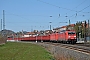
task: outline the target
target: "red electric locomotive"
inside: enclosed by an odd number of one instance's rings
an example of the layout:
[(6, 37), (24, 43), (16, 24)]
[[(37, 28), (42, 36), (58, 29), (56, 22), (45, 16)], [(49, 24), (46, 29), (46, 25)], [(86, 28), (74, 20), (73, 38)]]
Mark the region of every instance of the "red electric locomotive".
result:
[(76, 38), (76, 32), (74, 31), (62, 31), (64, 32), (60, 32), (59, 35), (59, 39), (58, 40), (63, 42), (66, 43), (76, 43), (77, 39)]
[(59, 41), (65, 43), (73, 43), (73, 44), (77, 42), (76, 36), (76, 32), (75, 31), (67, 30), (66, 31), (62, 31), (58, 33), (54, 33), (50, 35), (50, 40), (53, 41)]

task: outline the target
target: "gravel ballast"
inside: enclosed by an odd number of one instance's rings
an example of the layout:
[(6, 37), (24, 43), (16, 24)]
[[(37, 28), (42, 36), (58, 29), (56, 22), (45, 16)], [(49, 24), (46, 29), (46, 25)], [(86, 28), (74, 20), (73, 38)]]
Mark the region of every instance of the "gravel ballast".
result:
[(42, 46), (48, 50), (49, 52), (53, 54), (56, 59), (57, 60), (90, 60), (90, 54), (86, 54), (81, 52), (75, 51), (68, 49), (62, 47), (49, 44), (41, 43), (36, 43)]

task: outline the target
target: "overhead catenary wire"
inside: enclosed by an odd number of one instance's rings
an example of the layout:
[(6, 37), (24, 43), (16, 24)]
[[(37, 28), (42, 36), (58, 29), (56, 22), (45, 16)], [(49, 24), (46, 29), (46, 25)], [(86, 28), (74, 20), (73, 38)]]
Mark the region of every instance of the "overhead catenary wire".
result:
[(90, 5), (88, 5), (88, 6), (77, 12), (81, 12), (89, 7), (90, 7)]
[(79, 13), (88, 8), (89, 6), (90, 8), (90, 5), (87, 6), (76, 13), (74, 14), (67, 18), (69, 19), (78, 14), (77, 13)]
[[(63, 7), (58, 6), (47, 2), (39, 0), (37, 0), (37, 1), (50, 5), (55, 7), (60, 8), (67, 10), (76, 12), (80, 12), (81, 11), (77, 11), (73, 9), (70, 9)], [(76, 8), (77, 8), (81, 5), (87, 1), (85, 0), (84, 1), (80, 3), (80, 4), (75, 7)]]
[(84, 0), (74, 8), (77, 8), (81, 5), (87, 1), (88, 0)]
[[(88, 5), (87, 7), (86, 7), (79, 11), (75, 11), (77, 12), (69, 17), (71, 17), (75, 15), (76, 15), (75, 18), (78, 14), (76, 13), (83, 12), (81, 11), (89, 7)], [(82, 2), (73, 9), (80, 7), (79, 6), (81, 5), (87, 1), (88, 0), (85, 0)]]
[[(26, 16), (26, 17), (29, 16), (29, 17), (32, 17), (32, 16), (38, 16), (39, 17), (40, 16), (40, 17), (51, 17), (51, 15), (33, 15), (33, 14), (32, 15), (19, 15), (19, 14), (16, 14), (9, 12), (6, 11), (6, 13), (9, 13), (4, 15), (13, 15), (13, 16), (16, 16), (21, 18), (25, 18), (21, 16)], [(55, 16), (52, 16), (55, 17)], [(26, 19), (26, 18), (25, 19)]]
[(60, 8), (67, 10), (77, 12), (74, 10), (63, 7), (58, 6), (47, 2), (39, 0), (37, 0), (37, 1), (50, 5), (55, 7)]
[[(16, 16), (24, 18), (22, 16), (18, 15), (16, 15)], [(76, 16), (74, 15), (78, 16), (77, 15), (76, 13), (72, 16)], [(61, 14), (58, 16), (62, 17)], [(82, 10), (79, 11), (78, 12), (78, 13), (83, 11), (80, 11)], [(82, 9), (83, 10), (86, 10), (84, 9), (86, 8)], [(31, 15), (34, 16), (36, 15)], [(70, 18), (72, 17), (71, 15)], [(37, 16), (39, 16), (38, 14)], [(26, 19), (25, 17), (24, 19)], [(60, 7), (59, 6), (59, 8), (60, 8)], [(40, 17), (41, 17), (41, 16), (40, 15)]]
[[(64, 9), (63, 8), (67, 10), (73, 11), (71, 9), (65, 8), (64, 7), (59, 7), (60, 6), (54, 5), (54, 4), (50, 4), (51, 3), (45, 2), (40, 0), (36, 0), (45, 3), (45, 4), (48, 4), (56, 7)], [(29, 16), (42, 16), (42, 17), (50, 17), (50, 16), (43, 16), (43, 15), (29, 15)], [(85, 0), (81, 3), (78, 5), (76, 7), (80, 6), (81, 4), (83, 4), (86, 0)], [(16, 15), (16, 16), (18, 16), (25, 19), (27, 18), (21, 17), (20, 15)], [(75, 12), (81, 12), (81, 11), (75, 11)], [(59, 14), (59, 17), (61, 17), (61, 14)], [(77, 13), (75, 13), (77, 17)], [(72, 17), (73, 15), (69, 17)], [(14, 14), (15, 15), (15, 14)], [(25, 16), (25, 15), (24, 15)], [(53, 16), (54, 17), (54, 16)]]
[[(90, 6), (88, 6), (83, 9), (79, 11), (77, 11), (75, 10), (62, 7), (49, 3), (41, 0), (37, 0), (37, 1), (50, 5), (55, 7), (60, 8), (67, 10), (77, 12), (69, 17), (66, 15), (65, 17), (69, 18), (69, 19), (74, 16), (77, 16), (79, 12), (81, 12), (85, 9), (89, 7)], [(88, 0), (84, 0), (74, 8), (77, 8), (81, 5), (87, 1)], [(61, 16), (59, 12), (59, 14), (59, 19)], [(84, 14), (83, 16), (85, 16)], [(57, 19), (58, 19), (58, 18), (57, 17)]]
[[(90, 5), (87, 6), (81, 10), (76, 13), (79, 13), (88, 8), (89, 6), (90, 8)], [(74, 15), (75, 15), (74, 13), (71, 17)]]

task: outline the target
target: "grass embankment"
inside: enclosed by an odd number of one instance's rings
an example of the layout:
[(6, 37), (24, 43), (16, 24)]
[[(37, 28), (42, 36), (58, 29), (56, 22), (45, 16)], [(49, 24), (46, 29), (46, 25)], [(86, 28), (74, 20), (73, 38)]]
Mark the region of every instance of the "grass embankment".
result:
[(21, 43), (13, 42), (9, 42), (4, 45), (1, 45), (0, 48), (0, 60), (52, 60), (52, 57), (49, 52), (48, 53), (45, 49), (40, 46), (28, 43)]

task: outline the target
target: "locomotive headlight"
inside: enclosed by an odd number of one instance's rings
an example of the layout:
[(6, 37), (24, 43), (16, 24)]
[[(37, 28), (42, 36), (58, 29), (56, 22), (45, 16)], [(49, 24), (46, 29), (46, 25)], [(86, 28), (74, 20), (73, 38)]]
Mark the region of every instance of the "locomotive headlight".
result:
[(74, 37), (76, 37), (75, 35)]
[(67, 37), (70, 38), (70, 36)]

